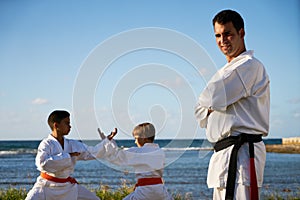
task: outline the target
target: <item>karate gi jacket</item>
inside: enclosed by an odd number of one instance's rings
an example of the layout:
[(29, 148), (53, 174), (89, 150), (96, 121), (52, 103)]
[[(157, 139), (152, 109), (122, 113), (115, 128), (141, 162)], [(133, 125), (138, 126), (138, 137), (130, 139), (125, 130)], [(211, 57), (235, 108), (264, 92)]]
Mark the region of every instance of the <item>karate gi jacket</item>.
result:
[[(108, 161), (114, 164), (121, 166), (129, 166), (133, 167), (136, 175), (137, 179), (143, 178), (147, 178), (162, 177), (165, 159), (165, 155), (164, 151), (160, 148), (158, 144), (152, 143), (147, 143), (140, 147), (132, 147), (125, 150), (117, 148), (119, 147), (115, 144), (114, 148), (110, 148), (113, 146), (106, 146), (108, 152), (110, 152), (108, 156), (105, 157)], [(155, 185), (140, 186), (138, 187), (130, 194), (123, 199), (127, 200), (132, 200), (130, 199), (139, 200), (169, 200), (173, 199), (167, 190), (164, 184), (159, 184)]]
[[(39, 145), (38, 150), (36, 157), (36, 165), (38, 170), (46, 173), (51, 176), (58, 178), (66, 178), (72, 175), (77, 160), (90, 160), (98, 158), (103, 158), (107, 152), (105, 146), (108, 146), (112, 144), (108, 139), (103, 140), (103, 141), (95, 146), (88, 146), (80, 141), (64, 138), (64, 148), (62, 148), (59, 142), (50, 134), (47, 138), (43, 139)], [(63, 183), (58, 183), (51, 181), (45, 179), (39, 176), (34, 186), (28, 194), (26, 199), (66, 200), (79, 199), (80, 192), (84, 192), (85, 199), (99, 199), (95, 195), (88, 191), (82, 186), (77, 184), (73, 184), (69, 182)], [(69, 153), (78, 151), (81, 155), (71, 157)]]
[[(228, 63), (213, 76), (199, 97), (195, 112), (196, 117), (201, 127), (206, 129), (206, 137), (212, 144), (231, 135), (235, 136), (242, 133), (251, 134), (260, 134), (264, 136), (268, 136), (269, 126), (270, 99), (269, 78), (262, 63), (253, 56), (253, 51), (246, 51)], [(210, 188), (217, 187), (226, 187), (227, 176), (229, 160), (233, 146), (214, 153), (211, 158), (208, 171), (207, 183)], [(240, 183), (246, 185), (250, 185), (249, 168), (249, 156), (248, 143), (245, 143), (240, 149), (238, 154), (237, 173), (236, 183)], [(263, 176), (266, 154), (264, 142), (254, 143), (255, 149), (255, 163), (257, 176), (258, 186), (261, 187), (263, 180)], [(207, 115), (210, 108), (213, 112)]]

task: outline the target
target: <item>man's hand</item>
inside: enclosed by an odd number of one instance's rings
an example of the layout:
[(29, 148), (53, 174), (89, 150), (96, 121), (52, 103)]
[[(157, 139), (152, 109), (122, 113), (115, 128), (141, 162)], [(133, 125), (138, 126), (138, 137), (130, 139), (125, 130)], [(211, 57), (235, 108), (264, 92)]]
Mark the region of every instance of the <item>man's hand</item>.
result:
[(207, 117), (215, 110), (210, 109), (208, 109)]
[(70, 153), (69, 153), (71, 157), (75, 156), (79, 156), (81, 154), (78, 152), (72, 152)]

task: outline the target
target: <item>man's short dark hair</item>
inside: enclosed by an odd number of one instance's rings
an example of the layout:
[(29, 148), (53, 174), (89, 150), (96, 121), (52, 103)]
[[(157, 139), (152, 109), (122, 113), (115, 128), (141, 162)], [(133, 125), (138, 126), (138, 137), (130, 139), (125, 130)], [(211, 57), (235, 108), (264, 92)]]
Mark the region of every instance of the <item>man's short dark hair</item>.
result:
[(48, 124), (50, 127), (52, 131), (54, 127), (53, 128), (54, 123), (59, 123), (64, 119), (70, 116), (70, 113), (66, 111), (62, 110), (57, 110), (53, 111), (49, 116), (48, 119)]
[(217, 21), (218, 25), (219, 24), (223, 25), (229, 22), (232, 22), (234, 27), (238, 32), (242, 27), (244, 30), (244, 23), (243, 19), (240, 14), (235, 11), (231, 10), (224, 10), (222, 11), (221, 11), (214, 17), (212, 23), (213, 21), (213, 27)]

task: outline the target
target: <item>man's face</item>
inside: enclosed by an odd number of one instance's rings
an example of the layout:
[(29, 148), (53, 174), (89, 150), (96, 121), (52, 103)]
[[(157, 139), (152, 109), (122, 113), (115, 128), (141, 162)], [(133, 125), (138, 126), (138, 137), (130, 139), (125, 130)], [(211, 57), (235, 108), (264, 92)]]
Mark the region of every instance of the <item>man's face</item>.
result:
[(233, 25), (231, 21), (223, 25), (220, 24), (216, 22), (214, 26), (215, 35), (217, 44), (220, 49), (224, 54), (229, 62), (234, 58), (236, 57), (244, 51), (245, 51), (244, 38), (245, 32), (244, 34), (244, 29), (240, 29), (239, 33)]

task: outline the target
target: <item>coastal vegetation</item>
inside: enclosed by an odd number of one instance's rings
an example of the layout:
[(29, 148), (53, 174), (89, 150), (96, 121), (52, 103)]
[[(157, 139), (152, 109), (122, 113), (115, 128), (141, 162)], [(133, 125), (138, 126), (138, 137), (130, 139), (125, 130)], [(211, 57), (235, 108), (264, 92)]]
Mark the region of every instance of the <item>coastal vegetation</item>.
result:
[[(95, 192), (98, 197), (102, 200), (121, 200), (126, 196), (133, 191), (134, 187), (133, 186), (129, 186), (124, 183), (118, 189), (114, 190), (112, 190), (109, 186), (103, 185), (102, 185), (97, 189), (89, 189), (93, 192)], [(9, 187), (11, 188), (6, 189), (0, 188), (0, 200), (24, 200), (26, 197), (28, 191), (26, 189), (22, 188), (16, 189), (18, 188)], [(172, 194), (174, 200), (191, 200), (192, 198), (190, 194), (180, 195), (182, 194)]]
[(296, 154), (300, 154), (300, 144), (275, 144), (273, 145), (266, 145), (266, 148), (267, 152), (280, 153), (286, 153), (290, 154), (294, 153)]
[[(107, 186), (102, 185), (97, 189), (92, 189), (101, 200), (121, 200), (133, 190), (133, 187), (122, 184), (119, 189), (113, 190), (111, 189)], [(23, 188), (19, 188), (19, 189), (11, 187), (12, 188), (4, 189), (0, 188), (0, 200), (24, 200), (28, 191), (27, 190)], [(283, 196), (276, 192), (267, 195), (263, 195), (262, 198), (264, 200), (300, 200), (300, 187), (296, 195), (287, 195), (283, 197)], [(183, 194), (175, 193), (177, 194), (173, 194), (174, 200), (191, 200), (193, 199), (191, 195), (192, 194)]]

